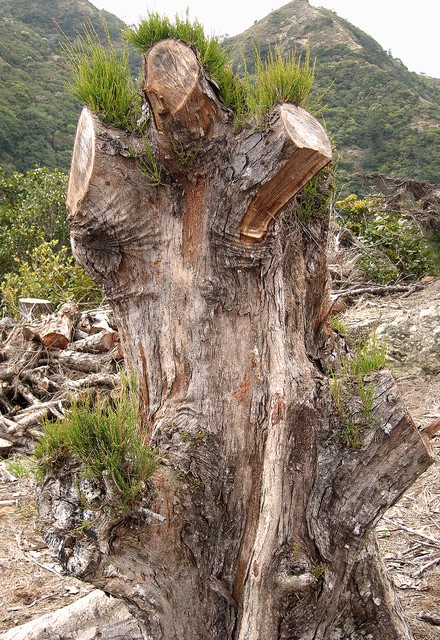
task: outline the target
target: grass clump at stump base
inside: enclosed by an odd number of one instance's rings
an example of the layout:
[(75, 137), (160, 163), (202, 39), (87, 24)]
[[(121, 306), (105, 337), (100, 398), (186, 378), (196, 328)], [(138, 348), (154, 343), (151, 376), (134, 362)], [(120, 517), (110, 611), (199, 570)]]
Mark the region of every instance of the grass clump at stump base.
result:
[(385, 366), (386, 354), (386, 345), (378, 342), (376, 334), (372, 333), (367, 339), (356, 346), (353, 356), (339, 361), (336, 369), (331, 372), (330, 389), (333, 402), (333, 409), (337, 422), (335, 433), (338, 440), (346, 447), (357, 448), (362, 445), (364, 431), (372, 426), (372, 413), (375, 393), (374, 380), (371, 375)]
[(149, 445), (147, 438), (140, 425), (136, 394), (132, 384), (124, 383), (119, 393), (112, 398), (99, 398), (94, 402), (91, 396), (74, 401), (65, 419), (53, 423), (46, 421), (44, 425), (44, 432), (36, 447), (35, 454), (38, 466), (42, 473), (59, 469), (70, 459), (77, 460), (82, 466), (84, 476), (101, 480), (107, 475), (120, 494), (122, 503), (121, 507), (131, 507), (141, 500), (146, 483), (158, 468), (159, 460), (156, 450)]

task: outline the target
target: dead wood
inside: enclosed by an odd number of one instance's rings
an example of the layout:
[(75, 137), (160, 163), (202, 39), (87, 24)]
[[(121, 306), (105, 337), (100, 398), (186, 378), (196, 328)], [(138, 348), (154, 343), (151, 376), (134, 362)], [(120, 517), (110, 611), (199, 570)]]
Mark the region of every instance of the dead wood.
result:
[(63, 349), (67, 347), (71, 340), (74, 328), (80, 317), (79, 308), (74, 304), (69, 303), (63, 305), (57, 313), (52, 315), (40, 326), (39, 333), (41, 341), (47, 348), (56, 348)]
[(440, 417), (430, 423), (422, 429), (422, 433), (427, 436), (431, 438), (433, 438), (440, 430)]
[(100, 353), (110, 351), (113, 349), (118, 338), (117, 332), (109, 328), (100, 329), (98, 333), (96, 330), (96, 325), (92, 325), (91, 330), (91, 335), (83, 338), (72, 343), (72, 350), (93, 353)]
[(418, 283), (414, 283), (406, 285), (388, 285), (366, 286), (359, 286), (348, 289), (337, 290), (332, 292), (332, 297), (337, 298), (342, 297), (346, 298), (353, 297), (365, 294), (378, 295), (386, 295), (399, 292), (412, 292), (423, 289), (423, 285)]
[(28, 323), (39, 319), (45, 315), (50, 315), (53, 311), (53, 305), (49, 300), (36, 298), (20, 298), (19, 301), (18, 311), (21, 323)]
[[(76, 258), (102, 288), (119, 326), (128, 364), (138, 378), (142, 422), (146, 437), (156, 446), (165, 463), (145, 493), (146, 507), (164, 519), (133, 526), (109, 515), (92, 524), (86, 540), (77, 535), (72, 553), (63, 554), (66, 536), (57, 506), (62, 501), (72, 528), (84, 518), (84, 507), (78, 500), (78, 470), (66, 468), (46, 479), (40, 495), (40, 512), (51, 543), (66, 568), (136, 605), (150, 637), (187, 640), (239, 640), (352, 637), (410, 640), (411, 634), (380, 563), (372, 530), (379, 517), (433, 460), (431, 450), (404, 409), (389, 372), (375, 377), (372, 416), (356, 447), (343, 446), (337, 434), (343, 425), (330, 393), (329, 362), (333, 347), (325, 327), (330, 303), (326, 252), (330, 211), (325, 209), (304, 224), (293, 207), (285, 208), (299, 188), (331, 159), (330, 143), (318, 122), (296, 105), (276, 105), (264, 131), (251, 128), (235, 131), (231, 115), (218, 101), (216, 92), (190, 47), (173, 40), (154, 45), (145, 57), (145, 91), (153, 116), (148, 135), (155, 161), (164, 169), (157, 187), (139, 170), (141, 161), (126, 151), (142, 138), (104, 125), (87, 107), (83, 110), (78, 125), (67, 197), (73, 250)], [(113, 500), (118, 499), (107, 477), (99, 489)], [(347, 400), (360, 421), (359, 398), (353, 392)], [(330, 176), (321, 175), (322, 199), (330, 194)]]
[[(108, 310), (79, 313), (76, 306), (64, 305), (56, 313), (24, 325), (17, 325), (11, 321), (3, 322), (0, 346), (4, 359), (0, 366), (0, 437), (13, 441), (13, 450), (32, 451), (34, 440), (41, 433), (40, 424), (42, 419), (63, 419), (65, 406), (69, 406), (73, 397), (83, 389), (103, 389), (107, 391), (118, 383), (120, 376), (115, 371), (115, 360), (118, 356), (119, 338)], [(55, 344), (67, 345), (69, 339), (70, 350), (55, 348)], [(88, 331), (81, 329), (75, 330), (78, 324)], [(50, 347), (44, 346), (43, 341), (49, 343)]]

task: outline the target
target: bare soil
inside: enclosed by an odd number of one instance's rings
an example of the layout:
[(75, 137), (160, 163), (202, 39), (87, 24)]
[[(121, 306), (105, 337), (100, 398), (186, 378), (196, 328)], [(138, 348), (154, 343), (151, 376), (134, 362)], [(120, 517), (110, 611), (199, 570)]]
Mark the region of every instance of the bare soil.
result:
[(54, 560), (43, 539), (38, 528), (35, 495), (35, 479), (31, 472), (28, 477), (12, 481), (3, 463), (0, 471), (0, 633), (10, 628), (24, 623), (34, 618), (62, 607), (87, 594), (92, 587), (73, 578), (63, 575), (60, 565)]

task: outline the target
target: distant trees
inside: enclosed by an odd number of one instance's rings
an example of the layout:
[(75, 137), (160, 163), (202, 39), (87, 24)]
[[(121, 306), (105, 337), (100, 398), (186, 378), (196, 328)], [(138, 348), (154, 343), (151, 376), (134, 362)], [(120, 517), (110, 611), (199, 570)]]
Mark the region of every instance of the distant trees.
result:
[(8, 177), (0, 167), (0, 289), (3, 304), (13, 314), (19, 297), (45, 297), (51, 299), (56, 303), (70, 298), (81, 300), (98, 302), (101, 298), (90, 279), (79, 266), (75, 265), (70, 249), (65, 202), (67, 183), (67, 177), (64, 172), (57, 170), (51, 171), (46, 168), (35, 168), (23, 174), (16, 172)]

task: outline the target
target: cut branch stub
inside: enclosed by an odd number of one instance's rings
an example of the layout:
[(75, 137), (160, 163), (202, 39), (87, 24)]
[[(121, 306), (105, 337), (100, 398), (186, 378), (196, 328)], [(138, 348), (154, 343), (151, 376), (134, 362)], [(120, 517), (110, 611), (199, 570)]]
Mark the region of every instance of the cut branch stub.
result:
[(268, 175), (266, 179), (252, 201), (240, 225), (240, 239), (245, 242), (256, 242), (264, 239), (271, 221), (275, 219), (285, 206), (314, 175), (332, 160), (332, 151), (329, 139), (325, 131), (318, 121), (301, 107), (290, 104), (283, 104), (278, 107), (280, 117), (275, 122), (273, 128), (267, 139), (269, 144), (273, 144), (274, 136), (284, 139), (284, 150), (285, 162), (275, 167), (276, 171)]
[(170, 134), (174, 137), (178, 136), (180, 142), (198, 140), (207, 136), (212, 138), (223, 131), (218, 126), (224, 123), (225, 116), (213, 90), (213, 86), (207, 79), (193, 51), (188, 45), (176, 40), (163, 40), (154, 45), (146, 55), (144, 64), (145, 80), (144, 88), (153, 112), (155, 124), (159, 132)]

